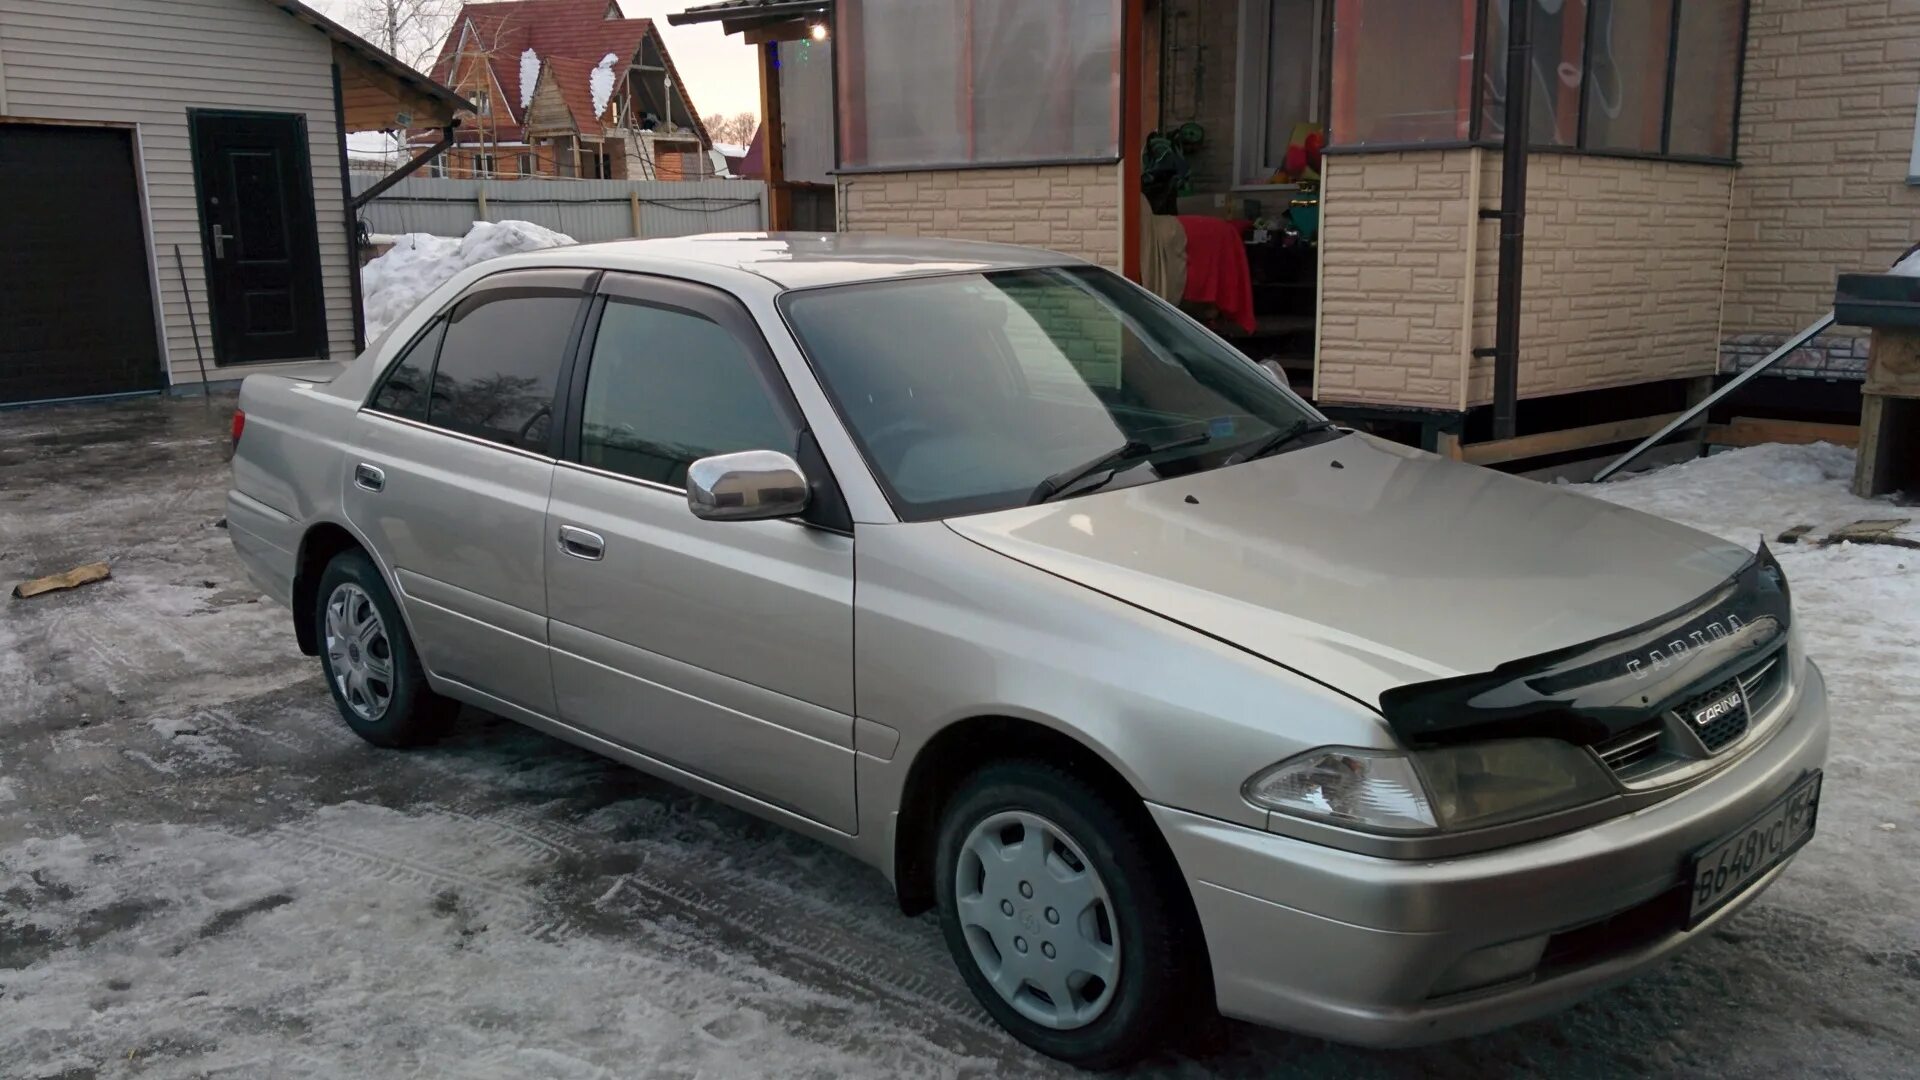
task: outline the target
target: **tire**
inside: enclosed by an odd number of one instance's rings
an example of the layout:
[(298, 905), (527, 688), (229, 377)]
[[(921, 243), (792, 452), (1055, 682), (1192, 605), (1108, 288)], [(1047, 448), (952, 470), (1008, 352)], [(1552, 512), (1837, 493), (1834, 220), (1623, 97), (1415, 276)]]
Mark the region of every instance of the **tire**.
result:
[(458, 704), (431, 691), (396, 604), (379, 571), (364, 552), (350, 549), (335, 556), (319, 579), (314, 607), (315, 633), (326, 683), (345, 722), (355, 733), (374, 745), (389, 748), (422, 745), (445, 733)]
[(939, 825), (936, 855), (936, 893), (943, 936), (969, 987), (985, 1009), (1016, 1038), (1044, 1054), (1083, 1068), (1102, 1070), (1129, 1064), (1157, 1048), (1174, 1025), (1201, 1012), (1199, 1003), (1211, 1003), (1204, 949), (1185, 884), (1164, 857), (1162, 843), (1137, 800), (1121, 800), (1061, 768), (1040, 762), (1014, 761), (987, 766), (964, 781), (948, 802)]

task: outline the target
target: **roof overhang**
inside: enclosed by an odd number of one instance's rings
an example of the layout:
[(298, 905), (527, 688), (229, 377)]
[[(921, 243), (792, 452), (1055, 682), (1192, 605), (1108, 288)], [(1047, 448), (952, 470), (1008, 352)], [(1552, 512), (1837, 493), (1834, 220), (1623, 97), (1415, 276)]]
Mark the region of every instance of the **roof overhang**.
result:
[(797, 39), (806, 36), (809, 23), (827, 17), (833, 0), (721, 0), (721, 2), (698, 5), (667, 16), (669, 24), (680, 25), (720, 22), (726, 34), (744, 34), (748, 41), (755, 43), (773, 40)]
[(264, 0), (325, 35), (333, 42), (334, 61), (340, 70), (342, 102), (346, 131), (389, 130), (412, 128), (446, 128), (455, 125), (458, 112), (472, 112), (476, 107), (447, 87), (429, 78), (298, 0)]

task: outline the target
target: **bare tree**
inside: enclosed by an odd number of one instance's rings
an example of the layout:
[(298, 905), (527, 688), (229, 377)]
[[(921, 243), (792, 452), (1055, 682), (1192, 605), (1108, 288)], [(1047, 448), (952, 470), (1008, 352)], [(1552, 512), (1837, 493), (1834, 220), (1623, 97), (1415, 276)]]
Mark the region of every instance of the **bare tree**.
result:
[(373, 44), (418, 70), (425, 70), (433, 61), (458, 9), (457, 0), (352, 0), (351, 6), (343, 12), (342, 22)]
[(750, 144), (759, 126), (758, 116), (751, 112), (741, 112), (730, 117), (720, 113), (713, 113), (703, 118), (703, 123), (712, 139), (716, 142), (744, 146)]

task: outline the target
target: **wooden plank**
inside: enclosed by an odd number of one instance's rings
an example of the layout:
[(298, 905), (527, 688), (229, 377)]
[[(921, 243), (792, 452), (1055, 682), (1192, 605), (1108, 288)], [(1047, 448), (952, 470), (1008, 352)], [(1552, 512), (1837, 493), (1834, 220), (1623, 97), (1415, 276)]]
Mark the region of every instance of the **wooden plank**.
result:
[(1462, 446), (1460, 452), (1463, 461), (1484, 465), (1508, 462), (1642, 439), (1653, 434), (1681, 414), (1674, 412), (1654, 416), (1637, 418)]
[(1758, 418), (1737, 417), (1729, 423), (1708, 426), (1705, 441), (1716, 446), (1744, 447), (1773, 443), (1801, 445), (1822, 442), (1849, 447), (1858, 447), (1861, 429), (1858, 425), (1852, 425)]
[(50, 592), (70, 589), (110, 577), (110, 568), (107, 562), (98, 562), (80, 566), (59, 574), (51, 575), (17, 584), (12, 591), (14, 597), (24, 599)]

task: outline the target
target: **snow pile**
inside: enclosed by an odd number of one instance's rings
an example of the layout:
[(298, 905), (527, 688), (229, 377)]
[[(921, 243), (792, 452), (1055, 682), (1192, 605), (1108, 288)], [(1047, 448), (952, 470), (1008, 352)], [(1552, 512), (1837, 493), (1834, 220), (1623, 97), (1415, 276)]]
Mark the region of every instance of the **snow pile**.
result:
[(592, 97), (592, 104), (596, 116), (604, 115), (610, 102), (616, 79), (613, 69), (619, 58), (615, 53), (607, 53), (591, 72), (589, 78), (589, 86)]
[(540, 62), (534, 49), (530, 47), (520, 56), (520, 106), (523, 111), (529, 107), (536, 88), (540, 67)]
[(525, 221), (477, 222), (463, 239), (455, 239), (424, 234), (403, 235), (391, 250), (367, 264), (362, 274), (368, 340), (376, 339), (431, 292), (459, 272), (484, 261), (506, 255), (576, 244), (571, 237)]

